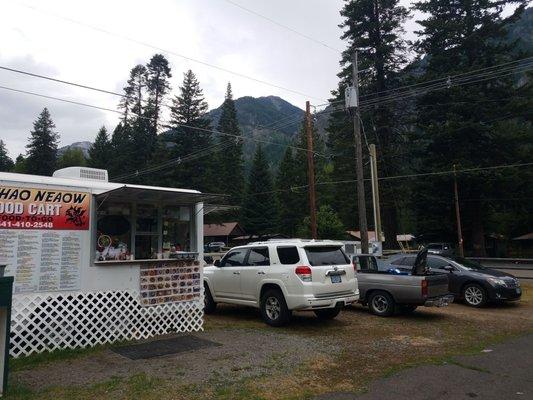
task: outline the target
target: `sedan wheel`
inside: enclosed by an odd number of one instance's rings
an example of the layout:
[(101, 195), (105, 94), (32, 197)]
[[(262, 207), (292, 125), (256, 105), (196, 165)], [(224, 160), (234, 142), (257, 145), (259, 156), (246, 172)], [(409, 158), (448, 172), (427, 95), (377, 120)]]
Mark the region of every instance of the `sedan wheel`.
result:
[(463, 297), (467, 305), (475, 307), (480, 307), (486, 304), (487, 300), (487, 296), (485, 290), (480, 286), (476, 284), (468, 284), (463, 290)]

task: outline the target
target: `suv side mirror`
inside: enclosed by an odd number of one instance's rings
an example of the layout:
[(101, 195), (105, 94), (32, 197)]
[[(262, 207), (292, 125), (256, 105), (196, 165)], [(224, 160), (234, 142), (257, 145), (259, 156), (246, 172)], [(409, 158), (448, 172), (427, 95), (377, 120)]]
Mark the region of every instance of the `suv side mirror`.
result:
[(444, 267), (444, 271), (445, 270), (449, 272), (452, 272), (456, 269), (453, 266), (449, 265), (448, 265)]
[(216, 259), (218, 260), (215, 260), (213, 265), (217, 267), (220, 267), (220, 260)]

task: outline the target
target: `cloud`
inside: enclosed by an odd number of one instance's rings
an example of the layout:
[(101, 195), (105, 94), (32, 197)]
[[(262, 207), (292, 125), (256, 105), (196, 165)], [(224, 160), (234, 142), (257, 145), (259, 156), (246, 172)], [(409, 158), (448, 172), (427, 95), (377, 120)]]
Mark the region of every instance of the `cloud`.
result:
[[(168, 100), (177, 93), (185, 71), (190, 68), (197, 74), (210, 107), (214, 108), (222, 103), (227, 83), (231, 81), (235, 97), (277, 95), (302, 108), (307, 100), (322, 104), (336, 86), (340, 55), (321, 45), (310, 41), (221, 0), (161, 0), (151, 3), (141, 0), (94, 0), (90, 2), (74, 2), (67, 0), (47, 0), (46, 5), (37, 0), (14, 1), (4, 3), (0, 19), (0, 36), (2, 40), (0, 64), (118, 92), (122, 90), (131, 68), (138, 63), (145, 64), (157, 50), (148, 45), (171, 51), (174, 55), (166, 54), (172, 68), (172, 93)], [(104, 124), (112, 131), (118, 119), (116, 114), (0, 90), (0, 136), (6, 143), (12, 157), (23, 151), (33, 122), (44, 106), (49, 108), (61, 137), (61, 145), (81, 140), (92, 140), (100, 126)], [(244, 6), (339, 49), (347, 47), (340, 39), (341, 31), (338, 25), (342, 20), (339, 14), (344, 0), (285, 0), (255, 1), (234, 0)], [(7, 86), (115, 109), (118, 102), (117, 97), (0, 71), (0, 85)], [(313, 98), (270, 86), (190, 61), (176, 55), (184, 55), (307, 94)], [(163, 117), (168, 118), (168, 110)]]

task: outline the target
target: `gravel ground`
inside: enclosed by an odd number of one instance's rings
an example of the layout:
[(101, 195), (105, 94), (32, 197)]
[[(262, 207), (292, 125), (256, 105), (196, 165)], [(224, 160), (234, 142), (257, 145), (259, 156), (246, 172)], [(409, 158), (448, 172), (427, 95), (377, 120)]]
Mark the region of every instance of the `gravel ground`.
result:
[(337, 353), (340, 345), (333, 343), (331, 339), (303, 338), (299, 336), (273, 331), (248, 329), (244, 330), (226, 329), (193, 334), (194, 336), (223, 345), (149, 359), (131, 360), (108, 349), (72, 360), (56, 362), (29, 370), (16, 372), (14, 376), (17, 381), (32, 389), (44, 389), (55, 386), (81, 386), (99, 382), (118, 377), (127, 377), (143, 372), (150, 376), (161, 378), (173, 378), (180, 377), (184, 382), (197, 383), (204, 381), (222, 381), (230, 383), (246, 378), (292, 369), (313, 357)]

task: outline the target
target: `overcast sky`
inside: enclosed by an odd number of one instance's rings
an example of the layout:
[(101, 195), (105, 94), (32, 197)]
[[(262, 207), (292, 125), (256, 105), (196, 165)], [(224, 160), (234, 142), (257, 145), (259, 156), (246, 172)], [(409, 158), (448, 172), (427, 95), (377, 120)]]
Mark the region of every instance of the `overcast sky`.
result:
[[(138, 63), (146, 63), (157, 50), (138, 42), (157, 47), (169, 60), (173, 75), (171, 83), (175, 92), (183, 79), (183, 72), (190, 68), (197, 74), (211, 109), (222, 103), (227, 82), (231, 81), (235, 97), (277, 95), (303, 109), (307, 99), (316, 104), (324, 103), (337, 84), (340, 54), (325, 46), (313, 42), (239, 8), (224, 0), (112, 0), (71, 1), (65, 0), (0, 0), (0, 65), (24, 70), (114, 91), (121, 91), (132, 67)], [(85, 140), (93, 140), (100, 126), (105, 125), (111, 132), (117, 122), (118, 114), (12, 92), (0, 88), (0, 134), (13, 158), (24, 151), (33, 122), (44, 106), (49, 108), (63, 145)], [(343, 0), (231, 0), (318, 40), (336, 49), (344, 49), (346, 45), (339, 38), (341, 31), (337, 24), (342, 22), (339, 13)], [(0, 70), (0, 85), (114, 109), (118, 101), (116, 97)], [(305, 94), (300, 94), (280, 89), (187, 60), (175, 54), (180, 54)], [(408, 37), (412, 38), (413, 22), (407, 24)]]

